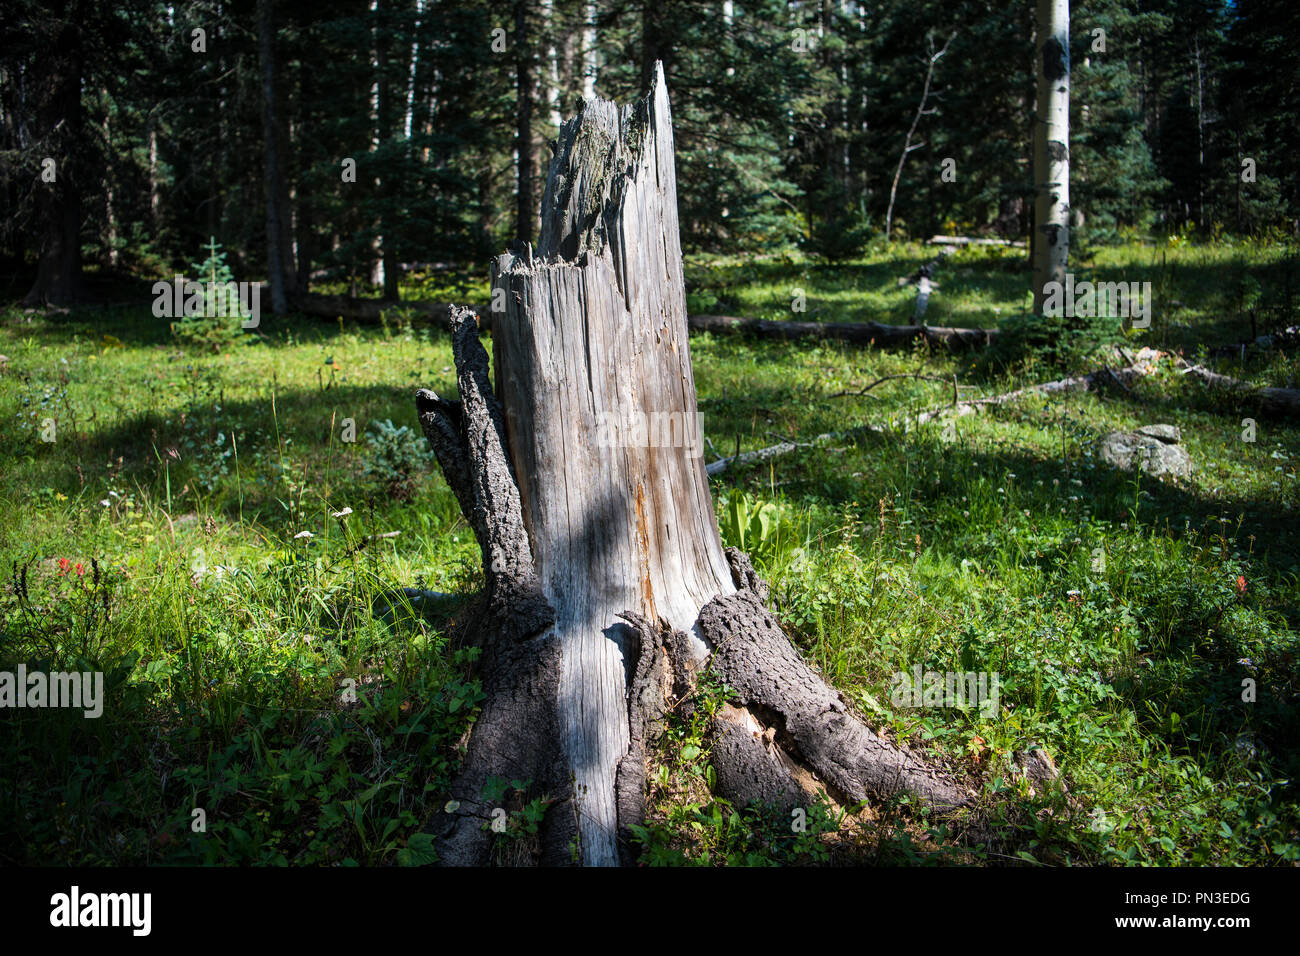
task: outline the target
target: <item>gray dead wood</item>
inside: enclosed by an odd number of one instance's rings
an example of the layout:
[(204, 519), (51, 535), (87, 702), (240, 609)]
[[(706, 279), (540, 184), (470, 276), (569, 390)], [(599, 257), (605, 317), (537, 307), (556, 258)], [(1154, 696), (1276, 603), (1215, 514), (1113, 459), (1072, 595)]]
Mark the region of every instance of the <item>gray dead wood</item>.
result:
[(991, 344), (997, 338), (998, 330), (917, 325), (895, 326), (872, 322), (860, 323), (785, 321), (776, 321), (713, 315), (691, 315), (690, 322), (691, 331), (705, 331), (716, 334), (743, 334), (766, 339), (791, 340), (814, 338), (842, 341), (856, 345), (883, 348), (901, 347), (920, 339), (933, 347), (942, 347), (956, 350), (983, 347)]
[[(487, 587), (478, 606), (459, 616), (458, 638), (482, 646), (481, 670), (486, 700), (469, 738), (464, 765), (452, 789), (452, 810), (433, 821), (444, 863), (484, 863), (493, 847), (483, 790), (490, 776), (531, 780), (528, 794), (552, 798), (535, 861), (565, 863), (571, 848), (584, 865), (611, 865), (632, 860), (631, 831), (644, 815), (647, 764), (671, 706), (687, 706), (701, 666), (720, 667), (744, 698), (715, 725), (723, 792), (780, 804), (825, 787), (854, 800), (910, 789), (939, 806), (960, 802), (959, 788), (911, 755), (871, 733), (802, 661), (761, 604), (767, 590), (742, 554), (722, 550), (694, 421), (697, 407), (690, 357), (676, 207), (672, 130), (661, 70), (648, 99), (629, 108), (591, 99), (561, 129), (544, 194), (538, 247), (520, 245), (495, 260), (492, 283), (506, 307), (492, 317), (493, 384), (473, 312), (450, 309), (459, 398), (451, 402), (426, 389), (416, 395), (421, 425), (480, 545)], [(784, 669), (784, 681), (769, 687), (762, 676), (770, 666)]]
[(834, 795), (850, 804), (908, 791), (918, 795), (938, 809), (951, 809), (968, 803), (972, 795), (947, 776), (905, 749), (880, 738), (853, 713), (841, 696), (816, 675), (790, 643), (756, 591), (744, 587), (731, 595), (718, 597), (702, 610), (698, 628), (714, 650), (708, 666), (720, 679), (737, 693), (739, 701), (768, 727), (773, 728), (784, 751), (798, 758), (835, 791)]
[(1300, 414), (1300, 389), (1269, 387), (1258, 387), (1180, 360), (1178, 364), (1184, 374), (1214, 388), (1224, 389), (1240, 397), (1244, 407), (1255, 403), (1266, 414), (1282, 417), (1294, 417)]
[(928, 244), (953, 247), (966, 246), (997, 246), (1019, 248), (1025, 248), (1025, 242), (1020, 241), (987, 237), (971, 237), (936, 235), (927, 240)]
[[(1155, 370), (1154, 362), (1164, 354), (1144, 347), (1130, 365), (1120, 368), (1104, 367), (1085, 375), (1068, 377), (1018, 389), (994, 396), (956, 401), (918, 414), (909, 418), (907, 423), (914, 427), (948, 415), (966, 415), (985, 407), (1001, 405), (1031, 394), (1051, 395), (1113, 387), (1127, 390), (1130, 382)], [(849, 429), (820, 435), (805, 441), (790, 440), (727, 458), (721, 458), (708, 464), (707, 471), (711, 478), (735, 466), (761, 462), (804, 448), (819, 447), (833, 441), (858, 438), (869, 433), (884, 434), (890, 430), (885, 425), (863, 424)]]
[[(484, 803), (484, 792), (491, 777), (531, 781), (530, 796), (548, 796), (563, 808), (570, 805), (570, 787), (560, 751), (554, 702), (559, 686), (560, 649), (551, 628), (555, 615), (539, 587), (511, 464), (506, 452), (504, 420), (489, 384), (487, 355), (479, 341), (473, 314), (464, 309), (456, 314), (452, 350), (458, 371), (459, 402), (446, 402), (425, 388), (415, 396), (421, 425), (480, 545), (487, 588), (477, 606), (466, 612), (459, 639), (481, 647), (480, 669), (486, 701), (470, 735), (465, 761), (450, 791), (449, 810), (432, 821), (440, 860), (450, 865), (481, 865), (488, 861), (492, 833), (485, 828), (495, 808)], [(572, 814), (560, 809), (548, 815), (541, 858), (559, 863), (573, 833)]]

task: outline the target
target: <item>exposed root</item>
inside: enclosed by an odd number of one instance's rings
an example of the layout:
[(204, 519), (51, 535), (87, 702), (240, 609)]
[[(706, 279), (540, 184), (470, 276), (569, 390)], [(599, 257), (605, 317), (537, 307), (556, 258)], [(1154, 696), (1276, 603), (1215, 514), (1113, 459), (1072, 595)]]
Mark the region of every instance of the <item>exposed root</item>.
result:
[(667, 711), (693, 694), (700, 670), (705, 667), (735, 693), (736, 705), (724, 705), (714, 717), (711, 760), (719, 792), (739, 806), (768, 803), (784, 813), (824, 795), (834, 803), (849, 806), (911, 792), (940, 813), (970, 804), (974, 796), (954, 780), (908, 751), (871, 732), (804, 661), (762, 603), (768, 588), (741, 551), (726, 550), (738, 593), (714, 599), (702, 609), (696, 628), (713, 653), (702, 663), (693, 658), (687, 636), (661, 623), (654, 626), (632, 614), (623, 615), (638, 636), (638, 657), (628, 694), (633, 743), (618, 770), (618, 794), (624, 861), (632, 859), (626, 827), (644, 819), (647, 758), (652, 743), (664, 732)]
[[(739, 702), (775, 731), (781, 751), (762, 748), (763, 761), (754, 747), (745, 751), (753, 756), (751, 775), (762, 780), (774, 779), (774, 767), (786, 753), (807, 765), (819, 779), (852, 802), (886, 798), (905, 791), (912, 792), (939, 810), (952, 809), (969, 803), (971, 794), (946, 775), (934, 769), (912, 753), (879, 737), (855, 716), (839, 694), (829, 687), (803, 660), (764, 605), (760, 592), (744, 583), (757, 576), (744, 555), (729, 548), (739, 590), (735, 594), (713, 599), (701, 612), (697, 628), (713, 649), (709, 669), (736, 693)], [(735, 737), (734, 725), (723, 728), (730, 739)]]

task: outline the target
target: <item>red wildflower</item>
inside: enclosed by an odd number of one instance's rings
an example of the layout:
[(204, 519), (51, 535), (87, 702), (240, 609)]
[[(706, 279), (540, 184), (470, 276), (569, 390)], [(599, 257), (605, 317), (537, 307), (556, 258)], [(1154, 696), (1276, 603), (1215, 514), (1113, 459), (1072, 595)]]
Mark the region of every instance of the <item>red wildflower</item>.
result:
[(71, 563), (67, 558), (60, 558), (58, 562), (59, 570), (59, 574), (62, 575), (66, 574), (70, 567)]
[(78, 576), (84, 576), (85, 571), (82, 563), (77, 563), (74, 568), (75, 572)]
[(1239, 575), (1236, 580), (1236, 587), (1239, 594), (1243, 595), (1246, 593), (1248, 586), (1246, 578)]

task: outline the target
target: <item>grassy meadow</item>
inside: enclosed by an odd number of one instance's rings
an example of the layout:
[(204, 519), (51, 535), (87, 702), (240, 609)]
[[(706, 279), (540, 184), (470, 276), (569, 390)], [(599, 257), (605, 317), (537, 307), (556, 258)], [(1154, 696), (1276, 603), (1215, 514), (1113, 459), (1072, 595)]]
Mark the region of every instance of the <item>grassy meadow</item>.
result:
[[(706, 706), (678, 724), (657, 760), (642, 859), (648, 865), (741, 863), (1293, 864), (1300, 859), (1296, 653), (1300, 652), (1300, 427), (1184, 378), (1167, 361), (1128, 390), (1033, 398), (918, 427), (908, 417), (949, 403), (953, 377), (971, 398), (1065, 375), (1037, 351), (950, 354), (856, 349), (825, 342), (771, 343), (703, 335), (690, 340), (709, 459), (797, 438), (809, 447), (712, 480), (724, 542), (750, 551), (791, 638), (871, 724), (933, 755), (980, 789), (979, 805), (955, 820), (933, 821), (901, 802), (861, 808), (815, 807), (808, 832), (713, 796), (704, 718), (727, 691), (705, 686)], [(424, 824), (438, 812), (481, 697), (471, 651), (450, 646), (448, 628), (482, 584), (478, 547), (418, 430), (413, 390), (456, 391), (448, 336), (391, 312), (383, 327), (266, 317), (260, 334), (209, 339), (175, 334), (144, 300), (135, 306), (36, 315), (13, 307), (0, 315), (0, 666), (105, 672), (105, 714), (11, 709), (0, 714), (0, 862), (15, 864), (423, 864), (435, 856)], [(1181, 349), (1190, 359), (1250, 337), (1249, 310), (1300, 293), (1293, 247), (1174, 241), (1082, 250), (1078, 275), (1152, 281), (1156, 307), (1150, 331), (1119, 333), (1127, 345)], [(686, 264), (690, 311), (786, 319), (799, 289), (811, 320), (908, 322), (915, 290), (897, 283), (935, 254), (910, 244), (830, 267), (801, 257), (695, 257)], [(1024, 251), (970, 249), (943, 261), (927, 321), (935, 325), (1002, 326), (1028, 307)], [(1196, 470), (1183, 482), (1112, 470), (1092, 455), (1104, 432), (1159, 422), (1178, 425)], [(997, 672), (1002, 687), (999, 712), (893, 706), (893, 673), (924, 670)], [(1257, 384), (1295, 386), (1300, 362), (1280, 350), (1245, 349), (1213, 367)], [(481, 277), (413, 277), (404, 296), (486, 302)], [(1033, 745), (1049, 753), (1067, 785), (1036, 789), (1014, 769), (1013, 755)], [(536, 807), (515, 807), (502, 847), (536, 829)], [(439, 591), (446, 599), (416, 609), (400, 597), (403, 586)], [(880, 376), (916, 373), (946, 380), (896, 379), (853, 395)]]

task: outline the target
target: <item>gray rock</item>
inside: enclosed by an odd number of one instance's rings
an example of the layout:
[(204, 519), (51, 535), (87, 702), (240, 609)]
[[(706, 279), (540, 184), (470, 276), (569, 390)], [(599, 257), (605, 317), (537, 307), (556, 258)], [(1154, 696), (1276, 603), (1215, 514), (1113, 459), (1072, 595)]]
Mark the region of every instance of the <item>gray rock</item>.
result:
[(1172, 434), (1177, 442), (1178, 429), (1172, 426), (1147, 426), (1146, 429), (1132, 432), (1111, 432), (1105, 435), (1098, 446), (1098, 455), (1105, 462), (1114, 467), (1128, 470), (1136, 466), (1142, 471), (1154, 476), (1189, 477), (1192, 471), (1191, 458), (1185, 449), (1158, 435), (1149, 434), (1148, 430), (1153, 428), (1172, 430), (1160, 434)]
[(1178, 444), (1181, 439), (1181, 432), (1177, 426), (1166, 424), (1152, 424), (1135, 429), (1135, 433), (1157, 439), (1168, 444)]

